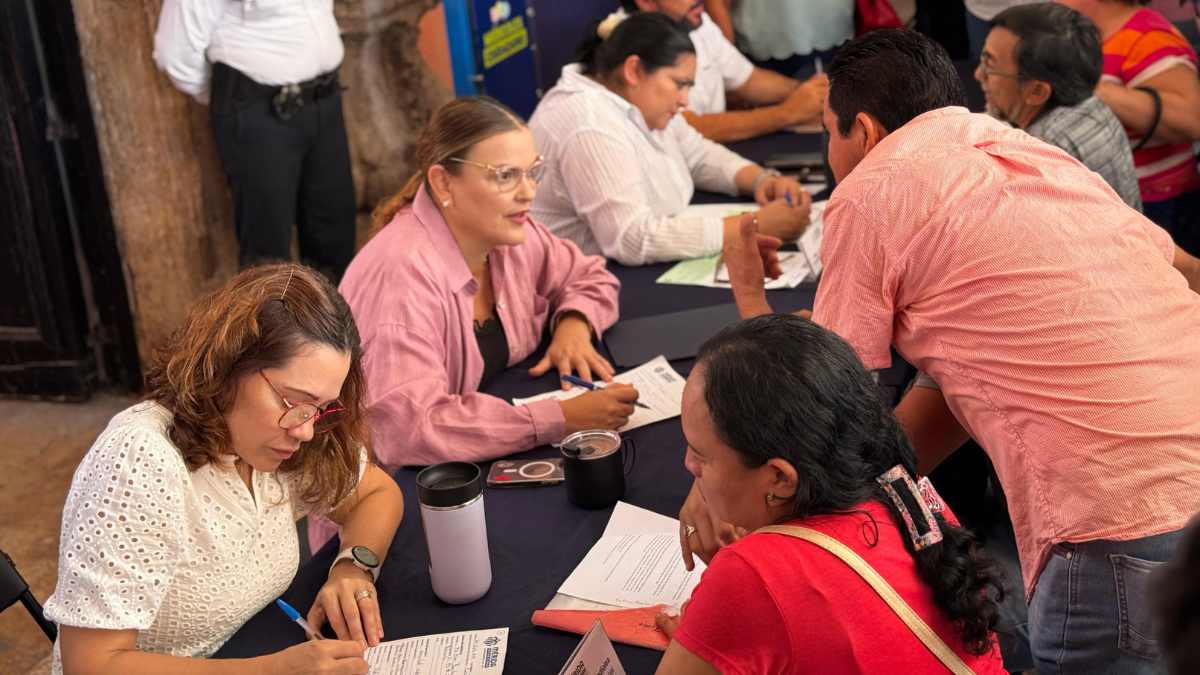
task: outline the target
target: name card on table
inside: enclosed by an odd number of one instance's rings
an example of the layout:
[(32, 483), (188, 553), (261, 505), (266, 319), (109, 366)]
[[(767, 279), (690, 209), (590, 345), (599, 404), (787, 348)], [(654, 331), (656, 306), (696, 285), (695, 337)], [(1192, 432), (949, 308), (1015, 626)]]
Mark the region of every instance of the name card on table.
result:
[(627, 675), (618, 658), (601, 621), (597, 618), (558, 675)]

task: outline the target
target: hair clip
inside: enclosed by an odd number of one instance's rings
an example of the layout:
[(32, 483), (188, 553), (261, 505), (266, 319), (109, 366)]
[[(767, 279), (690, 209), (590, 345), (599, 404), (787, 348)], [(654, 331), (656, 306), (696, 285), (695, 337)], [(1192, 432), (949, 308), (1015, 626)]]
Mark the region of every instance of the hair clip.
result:
[(287, 291), (290, 285), (291, 280), (295, 270), (295, 264), (293, 264), (290, 269), (288, 278), (285, 284), (285, 288), (281, 294), (280, 300), (284, 301)]
[(597, 35), (602, 40), (607, 40), (615, 29), (626, 17), (625, 15), (616, 13), (610, 13), (597, 27)]
[[(920, 550), (938, 543), (943, 540), (943, 535), (933, 515), (934, 508), (902, 465), (897, 465), (877, 478), (878, 482), (898, 509), (911, 537), (915, 550)], [(919, 533), (909, 508), (900, 496), (895, 486), (898, 482), (903, 483), (919, 508), (929, 530), (923, 535)], [(940, 498), (936, 501), (939, 511), (943, 509)], [(931, 483), (928, 487), (929, 492), (935, 495)]]
[(942, 499), (927, 476), (922, 476), (917, 482), (917, 486), (921, 498), (933, 513), (938, 514), (944, 514), (947, 510)]

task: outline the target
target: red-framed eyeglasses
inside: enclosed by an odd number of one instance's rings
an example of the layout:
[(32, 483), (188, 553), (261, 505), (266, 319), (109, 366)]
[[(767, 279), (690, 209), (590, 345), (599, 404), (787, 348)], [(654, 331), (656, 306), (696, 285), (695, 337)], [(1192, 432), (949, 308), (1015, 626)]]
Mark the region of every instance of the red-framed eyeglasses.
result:
[(331, 402), (323, 411), (312, 403), (304, 402), (291, 403), (274, 385), (261, 370), (257, 371), (281, 399), (287, 409), (278, 420), (278, 426), (289, 430), (313, 420), (315, 433), (323, 433), (327, 432), (349, 417), (349, 411), (340, 405), (338, 401)]

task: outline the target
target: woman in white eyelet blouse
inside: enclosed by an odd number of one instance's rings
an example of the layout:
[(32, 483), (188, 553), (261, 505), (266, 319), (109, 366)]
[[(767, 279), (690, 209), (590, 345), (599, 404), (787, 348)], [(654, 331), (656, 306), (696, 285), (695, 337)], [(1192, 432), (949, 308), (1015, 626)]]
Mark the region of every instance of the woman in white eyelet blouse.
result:
[[(369, 433), (359, 409), (364, 390), (359, 339), (350, 310), (335, 289), (317, 273), (297, 265), (272, 265), (244, 271), (222, 289), (199, 301), (163, 349), (156, 352), (147, 379), (148, 399), (115, 416), (77, 468), (64, 510), (57, 587), (45, 605), (46, 616), (60, 625), (51, 673), (94, 675), (136, 675), (155, 673), (368, 673), (362, 650), (384, 637), (375, 596), (375, 576), (402, 516), (402, 497), (394, 482), (374, 464), (367, 449)], [(287, 589), (297, 570), (299, 555), (294, 519), (304, 512), (324, 513), (342, 526), (340, 556), (306, 618), (316, 628), (328, 622), (340, 640), (308, 641), (297, 626), (296, 647), (256, 659), (206, 661), (238, 628)]]

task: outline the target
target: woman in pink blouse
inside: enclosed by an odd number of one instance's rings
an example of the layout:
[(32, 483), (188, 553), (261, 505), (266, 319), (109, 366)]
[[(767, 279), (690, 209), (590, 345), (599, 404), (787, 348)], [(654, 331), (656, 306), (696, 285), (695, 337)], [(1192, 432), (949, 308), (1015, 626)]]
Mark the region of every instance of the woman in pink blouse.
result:
[[(583, 255), (573, 243), (557, 238), (527, 216), (544, 166), (528, 129), (518, 115), (490, 98), (472, 97), (453, 100), (436, 113), (417, 143), (419, 171), (402, 191), (382, 203), (375, 213), (377, 233), (348, 267), (340, 288), (352, 309), (363, 338), (368, 391), (365, 403), (371, 414), (376, 456), (387, 470), (448, 460), (484, 461), (560, 440), (572, 431), (595, 428), (614, 429), (624, 426), (639, 394), (631, 387), (617, 384), (561, 402), (546, 400), (519, 407), (481, 392), (498, 372), (525, 359), (536, 349), (547, 326), (554, 336), (545, 356), (529, 373), (536, 377), (552, 369), (610, 381), (614, 368), (594, 350), (594, 341), (617, 320), (619, 281), (606, 270), (603, 257)], [(310, 542), (315, 550), (332, 532), (332, 526), (310, 528)]]

